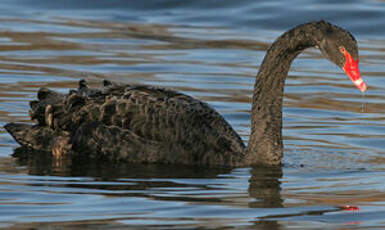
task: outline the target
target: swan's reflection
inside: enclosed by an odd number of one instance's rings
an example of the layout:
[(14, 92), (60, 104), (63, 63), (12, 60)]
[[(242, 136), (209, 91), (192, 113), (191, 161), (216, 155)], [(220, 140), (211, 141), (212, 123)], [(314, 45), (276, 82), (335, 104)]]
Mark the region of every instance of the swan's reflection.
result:
[(255, 199), (249, 203), (249, 207), (254, 208), (278, 208), (283, 207), (283, 202), (280, 191), (281, 191), (280, 180), (282, 176), (282, 167), (255, 167), (250, 170), (251, 176), (248, 190), (249, 194), (249, 197)]
[[(68, 177), (91, 177), (101, 181), (110, 181), (119, 180), (123, 178), (135, 179), (135, 183), (119, 183), (119, 185), (104, 185), (103, 183), (92, 185), (94, 189), (129, 191), (145, 191), (143, 192), (128, 193), (123, 195), (141, 197), (147, 197), (151, 196), (151, 199), (189, 202), (218, 204), (239, 206), (239, 201), (236, 205), (232, 203), (226, 195), (224, 199), (213, 195), (192, 197), (187, 194), (186, 196), (180, 196), (154, 197), (152, 193), (145, 193), (146, 190), (161, 188), (165, 189), (170, 188), (176, 188), (191, 187), (191, 184), (183, 184), (188, 178), (197, 179), (206, 179), (209, 181), (215, 180), (220, 175), (228, 175), (232, 173), (232, 169), (220, 168), (187, 167), (181, 166), (170, 166), (151, 164), (146, 165), (142, 164), (134, 164), (90, 161), (87, 159), (62, 159), (58, 161), (45, 152), (33, 151), (22, 147), (15, 149), (13, 156), (16, 158), (19, 165), (25, 166), (29, 174), (34, 175), (44, 175)], [(282, 168), (272, 168), (258, 167), (250, 170), (251, 176), (249, 180), (248, 197), (249, 197), (247, 206), (251, 208), (273, 208), (282, 207), (280, 180), (282, 176)], [(260, 229), (279, 229), (280, 225), (275, 221), (261, 220), (253, 223)], [(210, 192), (211, 187), (203, 182), (192, 185), (200, 190)], [(69, 183), (67, 187), (74, 186), (84, 186), (90, 189), (90, 185), (84, 184), (73, 184)], [(176, 182), (162, 178), (182, 179)]]

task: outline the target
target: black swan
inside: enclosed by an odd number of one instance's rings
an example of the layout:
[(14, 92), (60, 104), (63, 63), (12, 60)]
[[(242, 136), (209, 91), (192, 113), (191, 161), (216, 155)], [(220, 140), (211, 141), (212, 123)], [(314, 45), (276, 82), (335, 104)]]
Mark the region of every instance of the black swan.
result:
[(251, 135), (247, 148), (239, 136), (222, 116), (207, 104), (187, 95), (168, 89), (142, 85), (121, 85), (105, 80), (103, 87), (99, 89), (89, 88), (84, 80), (80, 80), (78, 90), (72, 90), (67, 94), (61, 94), (45, 88), (40, 89), (37, 96), (38, 100), (30, 102), (30, 118), (38, 122), (34, 125), (13, 123), (6, 124), (5, 128), (19, 144), (25, 147), (50, 152), (56, 157), (67, 156), (84, 156), (92, 158), (142, 163), (166, 163), (213, 166), (225, 166), (280, 165), (283, 153), (282, 132), (282, 104), (285, 80), (292, 62), (307, 47), (318, 47), (326, 58), (343, 69), (353, 82), (362, 92), (366, 91), (366, 85), (361, 78), (358, 66), (358, 51), (356, 39), (346, 30), (324, 21), (319, 21), (300, 25), (282, 34), (269, 48), (257, 75), (252, 100), (251, 123)]

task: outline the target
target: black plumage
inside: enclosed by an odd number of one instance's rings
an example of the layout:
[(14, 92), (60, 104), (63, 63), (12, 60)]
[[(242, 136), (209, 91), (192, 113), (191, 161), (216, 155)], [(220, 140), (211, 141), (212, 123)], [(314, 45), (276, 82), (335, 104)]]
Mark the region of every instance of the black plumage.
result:
[(30, 117), (38, 123), (33, 125), (10, 123), (4, 127), (22, 145), (30, 148), (52, 152), (59, 157), (64, 154), (79, 155), (93, 158), (145, 163), (164, 163), (217, 166), (241, 166), (262, 164), (267, 165), (277, 165), (281, 163), (283, 149), (282, 138), (282, 102), (284, 85), (291, 63), (298, 54), (307, 47), (318, 46), (327, 58), (342, 68), (346, 60), (338, 51), (340, 46), (344, 46), (354, 58), (358, 59), (357, 42), (348, 31), (324, 21), (319, 21), (298, 26), (281, 35), (270, 47), (261, 66), (255, 82), (251, 115), (251, 137), (247, 148), (239, 136), (224, 118), (214, 109), (206, 103), (192, 97), (170, 89), (143, 85), (121, 85), (105, 80), (99, 89), (89, 88), (86, 81), (80, 80), (78, 90), (72, 90), (67, 94), (60, 94), (45, 88), (39, 89), (38, 100), (31, 102)]

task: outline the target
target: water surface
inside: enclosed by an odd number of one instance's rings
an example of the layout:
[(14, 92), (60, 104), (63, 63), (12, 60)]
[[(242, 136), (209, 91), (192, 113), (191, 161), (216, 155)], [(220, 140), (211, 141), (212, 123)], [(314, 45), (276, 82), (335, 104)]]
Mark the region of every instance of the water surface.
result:
[[(282, 168), (255, 168), (211, 169), (179, 166), (115, 164), (92, 162), (64, 162), (58, 165), (47, 156), (36, 153), (26, 157), (12, 138), (0, 128), (0, 227), (13, 229), (46, 228), (54, 226), (64, 229), (102, 228), (185, 229), (241, 228), (246, 229), (364, 229), (385, 227), (385, 140), (384, 132), (385, 88), (385, 2), (372, 0), (360, 1), (213, 1), (156, 1), (96, 0), (92, 1), (4, 0), (0, 9), (0, 126), (10, 122), (28, 122), (28, 102), (34, 99), (39, 88), (45, 86), (64, 92), (76, 87), (79, 79), (85, 79), (96, 87), (104, 79), (127, 83), (140, 83), (158, 85), (175, 89), (208, 102), (224, 115), (247, 143), (250, 131), (250, 104), (254, 79), (266, 50), (275, 37), (295, 25), (312, 20), (325, 19), (350, 30), (357, 38), (360, 48), (360, 67), (368, 86), (368, 92), (363, 96), (339, 68), (325, 60), (316, 49), (308, 49), (294, 62), (286, 82), (284, 104), (284, 134), (285, 154)], [(343, 210), (346, 205), (357, 206), (360, 210)]]

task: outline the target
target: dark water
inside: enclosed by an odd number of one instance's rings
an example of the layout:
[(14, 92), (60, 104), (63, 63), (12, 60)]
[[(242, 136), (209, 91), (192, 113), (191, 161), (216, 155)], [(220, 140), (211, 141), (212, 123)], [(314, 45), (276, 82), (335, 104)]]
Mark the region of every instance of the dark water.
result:
[[(28, 101), (35, 99), (35, 92), (43, 85), (64, 92), (75, 87), (79, 79), (84, 78), (96, 85), (103, 79), (129, 83), (146, 83), (174, 88), (208, 102), (221, 112), (247, 142), (249, 133), (249, 112), (254, 77), (267, 48), (276, 36), (295, 25), (312, 20), (325, 19), (348, 29), (356, 36), (360, 47), (360, 66), (369, 90), (364, 96), (355, 88), (342, 71), (321, 57), (319, 50), (307, 49), (293, 64), (285, 91), (284, 127), (285, 145), (284, 167), (280, 169), (258, 168), (212, 169), (157, 165), (114, 165), (91, 162), (70, 162), (57, 165), (48, 157), (37, 153), (32, 157), (11, 157), (17, 145), (4, 130), (0, 128), (0, 227), (15, 229), (39, 228), (44, 229), (98, 229), (102, 228), (123, 229), (206, 229), (221, 228), (266, 229), (385, 229), (385, 115), (385, 7), (385, 1), (317, 1), (313, 0), (277, 1), (218, 1), (210, 0), (192, 1), (162, 0), (154, 1), (92, 0), (87, 1), (15, 0), (2, 0), (0, 7), (0, 125), (13, 121), (28, 122)], [(360, 210), (350, 211), (339, 208), (348, 205), (357, 206)]]

